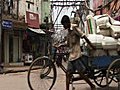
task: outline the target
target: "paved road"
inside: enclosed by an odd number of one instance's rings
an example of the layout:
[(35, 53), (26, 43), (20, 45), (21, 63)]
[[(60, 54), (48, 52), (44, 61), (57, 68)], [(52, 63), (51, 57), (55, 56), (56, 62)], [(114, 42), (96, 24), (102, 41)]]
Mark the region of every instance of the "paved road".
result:
[[(27, 75), (27, 72), (20, 72), (18, 73), (4, 74), (0, 75), (0, 90), (29, 90), (29, 88), (27, 82), (27, 77), (26, 79)], [(58, 69), (58, 74), (57, 81), (54, 86), (52, 90), (65, 90), (65, 76), (62, 70), (60, 69)], [(90, 87), (83, 81), (79, 81), (74, 83), (75, 90), (90, 90)], [(111, 86), (109, 90), (118, 90), (116, 87), (118, 85), (115, 83), (113, 83), (109, 86)], [(97, 88), (97, 90), (108, 90), (107, 88), (100, 88), (96, 86)]]
[[(59, 70), (58, 75), (57, 81), (54, 87), (53, 86), (53, 90), (65, 90), (65, 75), (61, 69), (59, 67), (58, 72)], [(81, 81), (74, 82), (73, 86), (75, 87), (75, 90), (91, 90), (89, 86), (85, 81), (81, 80)], [(109, 90), (118, 90), (117, 85), (117, 83), (113, 82), (110, 84)], [(108, 87), (104, 88), (101, 88), (97, 86), (94, 82), (95, 81), (90, 80), (96, 85), (97, 89), (98, 90), (108, 90)], [(72, 90), (71, 88), (70, 90)]]
[(27, 84), (26, 74), (27, 76), (26, 72), (22, 73), (16, 73), (8, 74), (4, 74), (0, 75), (0, 90), (29, 90), (29, 88)]

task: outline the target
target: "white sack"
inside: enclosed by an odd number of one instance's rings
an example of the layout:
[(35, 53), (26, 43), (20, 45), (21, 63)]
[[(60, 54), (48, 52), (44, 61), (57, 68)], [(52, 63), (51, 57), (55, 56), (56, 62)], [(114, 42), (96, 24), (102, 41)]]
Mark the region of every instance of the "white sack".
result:
[(102, 42), (103, 49), (117, 49), (117, 40), (112, 37), (106, 37), (108, 36), (104, 37), (103, 41)]

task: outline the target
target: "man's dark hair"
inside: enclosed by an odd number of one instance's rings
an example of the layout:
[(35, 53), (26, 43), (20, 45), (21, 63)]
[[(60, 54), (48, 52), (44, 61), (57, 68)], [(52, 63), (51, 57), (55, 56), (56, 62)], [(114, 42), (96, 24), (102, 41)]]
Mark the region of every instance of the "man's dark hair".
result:
[(63, 25), (65, 23), (70, 23), (70, 18), (66, 15), (64, 15), (61, 20), (61, 24)]

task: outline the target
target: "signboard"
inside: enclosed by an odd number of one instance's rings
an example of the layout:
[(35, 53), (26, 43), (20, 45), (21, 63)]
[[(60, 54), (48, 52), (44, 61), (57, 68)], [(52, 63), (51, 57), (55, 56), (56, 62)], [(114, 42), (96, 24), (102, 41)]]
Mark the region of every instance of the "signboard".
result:
[(9, 20), (3, 20), (2, 23), (2, 27), (4, 28), (11, 29), (13, 26), (13, 22)]
[(28, 26), (32, 28), (39, 28), (39, 15), (35, 13), (26, 11), (26, 18)]

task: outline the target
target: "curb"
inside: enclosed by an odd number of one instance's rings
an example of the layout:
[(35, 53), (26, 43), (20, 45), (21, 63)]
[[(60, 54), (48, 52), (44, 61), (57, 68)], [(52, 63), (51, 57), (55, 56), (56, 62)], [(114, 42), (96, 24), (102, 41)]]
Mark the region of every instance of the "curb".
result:
[(28, 69), (24, 70), (11, 70), (3, 71), (3, 74), (13, 73), (24, 72), (28, 71)]
[(6, 68), (0, 71), (0, 74), (5, 74), (12, 73), (25, 72), (29, 70), (29, 68), (22, 68), (24, 69), (20, 68), (16, 69), (15, 66), (14, 68), (10, 69), (12, 68)]

